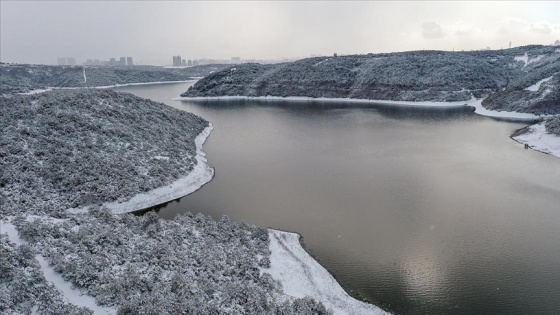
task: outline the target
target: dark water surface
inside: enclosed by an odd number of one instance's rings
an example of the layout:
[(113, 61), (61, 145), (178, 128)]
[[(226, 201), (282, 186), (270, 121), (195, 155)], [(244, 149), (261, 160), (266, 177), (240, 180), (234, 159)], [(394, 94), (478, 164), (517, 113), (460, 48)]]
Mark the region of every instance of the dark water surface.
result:
[(392, 312), (400, 314), (560, 314), (560, 159), (527, 149), (509, 138), (510, 133), (525, 125), (498, 121), (476, 115), (469, 109), (444, 110), (370, 106), (360, 107), (338, 104), (238, 101), (218, 101), (199, 103), (170, 101), (187, 89), (187, 84), (119, 88), (199, 115), (212, 122), (215, 128), (204, 147), (210, 162), (215, 168), (215, 178), (197, 192), (167, 205), (158, 212), (162, 218), (171, 218), (182, 212), (201, 212), (218, 219), (224, 214), (234, 219), (302, 234), (308, 251), (333, 274), (346, 289)]

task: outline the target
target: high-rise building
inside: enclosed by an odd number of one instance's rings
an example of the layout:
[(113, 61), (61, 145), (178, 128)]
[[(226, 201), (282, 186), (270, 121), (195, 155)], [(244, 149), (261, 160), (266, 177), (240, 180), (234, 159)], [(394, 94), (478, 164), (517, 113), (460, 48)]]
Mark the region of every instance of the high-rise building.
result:
[(120, 57), (119, 65), (124, 66), (126, 66), (126, 58), (124, 57)]
[(76, 64), (76, 59), (73, 57), (67, 57), (66, 60), (66, 64), (70, 66), (75, 66)]
[(181, 56), (177, 55), (179, 56), (173, 56), (173, 66), (181, 66)]
[(192, 66), (192, 60), (188, 60), (188, 66)]
[(116, 59), (114, 58), (110, 58), (109, 63), (107, 64), (112, 65), (116, 65)]
[(181, 64), (181, 66), (186, 66), (186, 60), (184, 59), (182, 59)]
[(64, 57), (61, 57), (57, 58), (57, 65), (66, 65), (66, 58)]
[(126, 63), (127, 66), (132, 66), (133, 64), (133, 58), (131, 57), (127, 57), (126, 60), (127, 60)]

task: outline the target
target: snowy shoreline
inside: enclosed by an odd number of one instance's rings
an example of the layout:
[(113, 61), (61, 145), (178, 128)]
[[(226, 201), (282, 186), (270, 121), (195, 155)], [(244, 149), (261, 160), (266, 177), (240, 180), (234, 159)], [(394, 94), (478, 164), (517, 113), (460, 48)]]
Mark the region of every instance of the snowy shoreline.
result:
[[(484, 116), (500, 120), (504, 120), (516, 122), (531, 123), (539, 122), (552, 115), (537, 115), (529, 113), (490, 110), (483, 107), (482, 104), (483, 99), (472, 98), (467, 101), (441, 102), (435, 102), (429, 101), (417, 102), (380, 100), (339, 98), (325, 98), (264, 96), (259, 97), (239, 96), (216, 96), (214, 97), (182, 97), (174, 98), (175, 101), (194, 101), (217, 100), (221, 101), (234, 100), (284, 101), (305, 102), (337, 102), (367, 104), (390, 105), (405, 107), (457, 108), (466, 106), (474, 108), (474, 113)], [(560, 157), (560, 136), (551, 135), (546, 133), (543, 123), (539, 123), (536, 127), (532, 136), (528, 134), (511, 138), (518, 142), (529, 144), (532, 149)], [(546, 82), (549, 78), (542, 80), (538, 83)]]
[(529, 126), (519, 130), (523, 133), (517, 135), (515, 134), (511, 136), (512, 139), (522, 144), (527, 144), (531, 149), (555, 156), (556, 157), (560, 158), (560, 136), (552, 134), (547, 132), (545, 126), (543, 122), (537, 124)]
[[(106, 203), (102, 206), (106, 207), (116, 214), (132, 212), (148, 208), (167, 202), (174, 200), (192, 193), (199, 189), (211, 180), (214, 175), (214, 169), (207, 161), (206, 154), (203, 150), (203, 145), (213, 129), (211, 122), (195, 139), (196, 148), (196, 159), (197, 163), (193, 170), (186, 176), (178, 179), (169, 185), (159, 187), (144, 193), (137, 194), (127, 201), (119, 203), (115, 202)], [(83, 213), (88, 211), (89, 206), (69, 209), (67, 211), (71, 213)]]
[(270, 274), (272, 278), (281, 282), (284, 293), (294, 298), (303, 298), (308, 296), (323, 303), (326, 307), (332, 309), (334, 315), (351, 314), (389, 314), (375, 305), (360, 301), (349, 296), (331, 274), (312, 257), (305, 250), (300, 243), (300, 235), (295, 233), (279, 231), (280, 230), (269, 229), (269, 238), (270, 242), (269, 247), (271, 252), (270, 261), (270, 268), (260, 268), (261, 274), (265, 272)]
[[(38, 94), (54, 90), (64, 90), (87, 89), (104, 89), (120, 87), (151, 85), (169, 84), (186, 83), (193, 82), (198, 80), (198, 78), (194, 78), (189, 80), (175, 81), (161, 81), (151, 82), (129, 83), (112, 85), (102, 86), (95, 86), (73, 87), (49, 87), (45, 89), (39, 89), (28, 91), (29, 92), (18, 93), (18, 95), (31, 95)], [(85, 75), (84, 78), (85, 80)]]
[(172, 99), (176, 101), (196, 101), (219, 100), (248, 100), (271, 101), (286, 101), (309, 102), (338, 102), (363, 104), (392, 105), (404, 107), (426, 107), (449, 108), (456, 108), (465, 106), (474, 108), (477, 114), (489, 117), (520, 121), (533, 121), (541, 119), (547, 116), (526, 113), (488, 110), (481, 105), (483, 99), (472, 98), (467, 101), (439, 102), (429, 101), (423, 101), (419, 102), (409, 101), (375, 100), (367, 99), (339, 98), (325, 98), (297, 97), (261, 96), (257, 97), (245, 96), (211, 96), (207, 97), (179, 97)]

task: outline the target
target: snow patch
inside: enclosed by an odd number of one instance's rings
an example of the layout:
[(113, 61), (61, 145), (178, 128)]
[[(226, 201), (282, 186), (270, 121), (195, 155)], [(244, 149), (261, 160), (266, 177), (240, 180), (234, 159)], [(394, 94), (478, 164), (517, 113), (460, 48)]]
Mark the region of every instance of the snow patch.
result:
[(316, 67), (329, 60), (330, 60), (330, 58), (326, 58), (328, 59), (325, 59), (313, 65)]
[(511, 138), (516, 141), (523, 144), (528, 144), (530, 148), (542, 152), (547, 153), (560, 158), (560, 136), (549, 133), (546, 130), (544, 121), (540, 123), (536, 124), (528, 127), (528, 131), (521, 135)]
[(531, 59), (526, 63), (528, 64), (535, 63), (541, 60), (544, 56), (545, 55), (540, 55), (536, 57)]
[(544, 115), (537, 115), (529, 113), (524, 113), (505, 111), (500, 111), (490, 110), (483, 107), (481, 103), (482, 103), (483, 99), (478, 100), (474, 99), (466, 103), (466, 106), (473, 107), (475, 108), (475, 113), (485, 116), (489, 117), (498, 118), (521, 121), (532, 121), (537, 120), (543, 117), (547, 117)]
[(552, 79), (552, 75), (551, 77), (546, 78), (539, 81), (535, 84), (527, 88), (525, 88), (525, 90), (532, 91), (538, 91), (541, 85), (542, 84)]
[[(160, 187), (144, 193), (137, 194), (127, 201), (123, 202), (110, 202), (103, 205), (117, 214), (131, 212), (138, 210), (144, 209), (176, 199), (192, 193), (200, 188), (211, 180), (214, 174), (214, 170), (207, 160), (206, 155), (202, 147), (207, 138), (213, 129), (212, 123), (195, 138), (195, 143), (197, 148), (196, 159), (197, 163), (193, 170), (187, 175), (166, 186)], [(72, 213), (83, 213), (88, 211), (89, 206), (79, 208), (73, 208), (66, 210)]]
[(115, 310), (111, 308), (102, 307), (98, 305), (93, 297), (83, 294), (77, 289), (73, 287), (71, 283), (67, 281), (49, 265), (42, 255), (36, 255), (36, 259), (38, 260), (41, 270), (47, 281), (50, 281), (64, 296), (68, 302), (80, 307), (86, 307), (93, 310), (94, 314), (116, 314)]
[(31, 95), (38, 94), (50, 91), (54, 89), (55, 88), (48, 88), (44, 89), (37, 89), (22, 93), (17, 93), (20, 95)]
[(0, 234), (7, 234), (9, 240), (17, 245), (21, 245), (26, 243), (24, 241), (19, 237), (19, 233), (15, 227), (15, 226), (9, 223), (2, 220), (0, 220)]
[(318, 301), (322, 302), (326, 307), (332, 309), (334, 314), (389, 314), (381, 309), (373, 305), (354, 299), (347, 294), (328, 271), (316, 261), (304, 250), (300, 244), (298, 234), (269, 229), (270, 248), (271, 254), (270, 258), (271, 268), (261, 268), (261, 273), (265, 272), (270, 274), (272, 278), (281, 282), (284, 293), (295, 298), (303, 298), (307, 296), (311, 297)]
[[(62, 294), (68, 302), (80, 307), (86, 307), (94, 311), (94, 314), (99, 314), (103, 315), (108, 314), (116, 314), (116, 310), (112, 308), (98, 306), (94, 298), (88, 295), (82, 294), (79, 290), (75, 288), (50, 266), (43, 256), (38, 254), (35, 257), (39, 263), (42, 272), (46, 280), (51, 282)], [(16, 227), (10, 223), (0, 220), (0, 233), (6, 233), (10, 241), (18, 245), (22, 245), (28, 243), (19, 237)], [(61, 219), (50, 218), (56, 222)], [(27, 216), (27, 220), (29, 220), (31, 216)], [(38, 216), (34, 216), (32, 217), (41, 218)]]
[(83, 68), (83, 73), (84, 83), (88, 82), (87, 81), (86, 73), (85, 72), (85, 68)]
[(523, 56), (518, 56), (514, 57), (515, 62), (516, 61), (520, 61), (524, 62), (524, 66), (526, 66), (528, 63), (528, 56), (526, 52)]

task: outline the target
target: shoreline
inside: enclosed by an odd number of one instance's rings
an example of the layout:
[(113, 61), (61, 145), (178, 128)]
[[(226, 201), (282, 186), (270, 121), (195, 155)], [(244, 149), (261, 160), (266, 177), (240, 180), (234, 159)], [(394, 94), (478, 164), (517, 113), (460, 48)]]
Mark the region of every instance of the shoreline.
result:
[(560, 136), (552, 134), (547, 132), (543, 122), (529, 126), (516, 130), (513, 134), (509, 135), (511, 139), (521, 144), (527, 145), (532, 150), (551, 155), (560, 158)]
[[(476, 114), (499, 120), (514, 122), (537, 124), (542, 124), (543, 119), (554, 116), (555, 115), (539, 115), (528, 113), (489, 110), (482, 106), (483, 99), (472, 98), (467, 101), (443, 102), (433, 102), (429, 101), (421, 102), (394, 101), (344, 98), (323, 98), (301, 97), (289, 97), (267, 96), (254, 97), (244, 96), (216, 96), (214, 97), (179, 97), (172, 99), (176, 101), (202, 101), (215, 100), (219, 101), (236, 100), (278, 101), (309, 102), (335, 102), (382, 105), (390, 105), (404, 107), (447, 108), (453, 108), (468, 107), (473, 108)], [(543, 131), (539, 131), (540, 136), (546, 135), (546, 141), (539, 141), (539, 139), (526, 140), (520, 136), (519, 137), (509, 136), (514, 140), (523, 144), (528, 143), (531, 149), (552, 155), (556, 157), (560, 158), (560, 150), (558, 148), (560, 141), (560, 136), (550, 135)], [(529, 125), (528, 128), (537, 125)]]
[[(214, 173), (213, 167), (209, 164), (204, 151), (203, 146), (213, 129), (211, 122), (195, 139), (196, 148), (196, 159), (197, 163), (193, 170), (184, 177), (182, 177), (167, 185), (153, 189), (147, 192), (137, 194), (124, 202), (111, 202), (102, 204), (116, 214), (128, 213), (146, 209), (186, 196), (196, 191), (212, 180)], [(65, 210), (70, 213), (83, 213), (88, 211), (91, 206), (86, 206), (79, 208), (72, 208)]]
[(269, 248), (271, 252), (269, 268), (259, 268), (261, 273), (269, 273), (273, 278), (281, 283), (284, 294), (294, 298), (302, 298), (309, 296), (322, 303), (336, 315), (349, 314), (391, 314), (372, 304), (358, 300), (350, 296), (341, 286), (331, 273), (309, 254), (301, 244), (301, 236), (296, 233), (282, 231), (269, 228)]
[(475, 113), (480, 115), (498, 119), (504, 119), (516, 121), (529, 122), (540, 120), (549, 115), (537, 115), (529, 113), (525, 113), (504, 111), (495, 111), (484, 108), (481, 103), (485, 99), (480, 99), (472, 98), (466, 101), (439, 102), (429, 101), (422, 101), (418, 102), (412, 101), (401, 101), (381, 100), (342, 98), (319, 98), (292, 96), (285, 97), (273, 96), (259, 96), (255, 97), (249, 96), (209, 96), (207, 97), (179, 97), (172, 99), (175, 101), (202, 101), (215, 100), (219, 101), (236, 100), (280, 101), (309, 102), (337, 102), (363, 104), (386, 105), (391, 105), (405, 107), (420, 107), (447, 108), (470, 107), (475, 109)]

